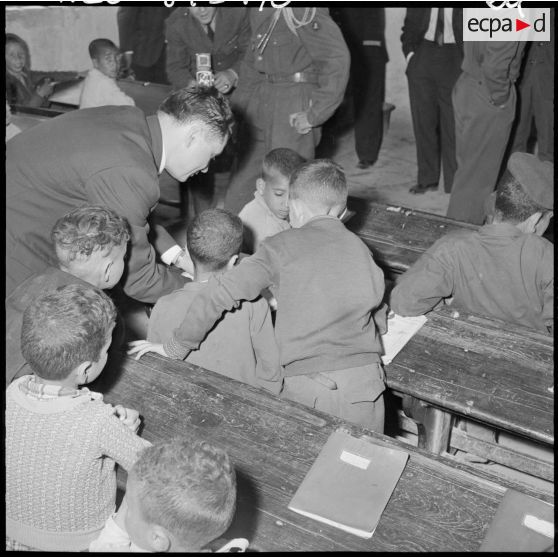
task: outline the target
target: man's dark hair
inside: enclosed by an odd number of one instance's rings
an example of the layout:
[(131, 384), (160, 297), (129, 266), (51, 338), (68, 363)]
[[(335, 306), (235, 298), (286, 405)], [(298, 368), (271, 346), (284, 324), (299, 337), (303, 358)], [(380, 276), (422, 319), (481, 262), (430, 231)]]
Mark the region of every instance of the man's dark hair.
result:
[(243, 238), (243, 225), (239, 217), (224, 209), (209, 209), (198, 214), (189, 225), (187, 231), (187, 249), (194, 264), (203, 266), (206, 271), (217, 271), (224, 268), (232, 256), (239, 254)]
[(159, 108), (160, 111), (171, 116), (182, 124), (198, 121), (207, 126), (212, 134), (222, 139), (233, 135), (234, 119), (229, 102), (224, 96), (213, 87), (207, 87), (198, 84), (194, 84), (173, 92), (165, 99)]
[(118, 47), (110, 40), (105, 38), (98, 38), (91, 41), (88, 48), (89, 50), (89, 54), (92, 59), (97, 59), (100, 55), (102, 50), (105, 49), (115, 50), (118, 51)]
[(277, 148), (268, 152), (264, 158), (262, 168), (262, 176), (265, 181), (267, 179), (271, 170), (275, 170), (288, 179), (289, 179), (294, 171), (307, 160), (295, 151), (289, 148)]
[(341, 167), (330, 159), (316, 159), (303, 164), (296, 169), (291, 176), (289, 195), (291, 199), (299, 199), (313, 207), (327, 210), (336, 206), (346, 204), (348, 194), (348, 190), (345, 175)]
[(498, 184), (495, 203), (495, 209), (501, 220), (516, 224), (521, 223), (537, 212), (545, 213), (549, 211), (532, 200), (523, 189), (521, 185), (510, 172), (506, 168)]
[(21, 338), (22, 354), (32, 369), (39, 377), (50, 380), (60, 380), (66, 378), (76, 367), (85, 362), (97, 362), (101, 355), (101, 350), (108, 341), (116, 319), (116, 311), (112, 300), (99, 289), (77, 284), (71, 284), (37, 297), (26, 309), (23, 315)]

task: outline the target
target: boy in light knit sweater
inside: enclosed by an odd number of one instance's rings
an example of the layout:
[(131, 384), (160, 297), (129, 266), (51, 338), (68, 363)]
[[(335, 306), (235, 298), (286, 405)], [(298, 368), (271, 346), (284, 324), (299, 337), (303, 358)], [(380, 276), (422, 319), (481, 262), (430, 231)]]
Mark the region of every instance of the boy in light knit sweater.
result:
[[(227, 312), (212, 331), (205, 338), (198, 349), (188, 354), (187, 361), (207, 369), (257, 387), (263, 387), (276, 394), (280, 392), (282, 384), (278, 349), (275, 339), (269, 306), (263, 297), (256, 300), (242, 302), (234, 312)], [(209, 209), (197, 215), (189, 225), (187, 232), (187, 247), (194, 264), (194, 280), (185, 284), (183, 288), (160, 298), (153, 308), (148, 325), (148, 339), (156, 344), (172, 340), (173, 332), (188, 313), (188, 308), (197, 295), (204, 290), (237, 262), (243, 238), (243, 227), (240, 218), (223, 209)]]
[[(57, 267), (49, 267), (39, 274), (34, 275), (17, 287), (6, 300), (6, 386), (15, 378), (30, 373), (21, 352), (21, 329), (23, 312), (36, 296), (52, 291), (61, 286), (72, 284), (91, 285), (100, 289), (112, 289), (119, 281), (124, 271), (124, 260), (130, 235), (130, 229), (127, 221), (108, 208), (101, 206), (83, 206), (68, 213), (56, 221), (51, 233)], [(121, 318), (117, 323), (115, 341), (124, 336), (124, 327)]]
[(153, 553), (174, 552), (200, 552), (209, 543), (217, 538), (229, 527), (234, 515), (236, 500), (236, 482), (234, 469), (226, 452), (204, 441), (175, 438), (170, 440), (161, 441), (142, 451), (128, 475), (125, 497), (117, 513), (111, 516), (99, 537), (89, 547), (90, 552), (149, 552)]
[(265, 288), (272, 286), (278, 302), (275, 331), (285, 377), (283, 396), (375, 430), (383, 432), (384, 410), (382, 394), (385, 388), (383, 371), (380, 364), (381, 342), (374, 318), (375, 311), (381, 307), (384, 290), (384, 277), (364, 243), (355, 235), (347, 230), (337, 216), (347, 199), (347, 184), (341, 168), (330, 160), (316, 160), (304, 164), (295, 171), (290, 182), (289, 214), (292, 228), (265, 240), (254, 255), (241, 261), (237, 267), (224, 274), (193, 301), (185, 318), (171, 340), (161, 345), (140, 341), (133, 342), (129, 353), (139, 355), (152, 351), (181, 360), (193, 349), (197, 348), (207, 332), (224, 311), (233, 308), (242, 300), (252, 300)]
[(108, 39), (100, 38), (92, 41), (89, 45), (89, 53), (94, 67), (89, 71), (84, 81), (80, 97), (79, 108), (88, 108), (109, 105), (124, 105), (135, 106), (134, 100), (123, 92), (117, 84), (116, 80), (119, 69), (119, 54), (118, 49), (114, 43)]
[(244, 206), (238, 215), (244, 224), (245, 248), (249, 253), (254, 253), (264, 239), (290, 228), (288, 220), (289, 211), (288, 206), (289, 180), (294, 170), (304, 163), (305, 159), (292, 149), (286, 148), (276, 148), (267, 153), (263, 161), (261, 177), (256, 180), (256, 190), (253, 200)]
[(140, 423), (138, 411), (103, 403), (102, 395), (79, 387), (95, 380), (104, 368), (116, 315), (114, 304), (104, 293), (92, 287), (73, 284), (36, 298), (24, 312), (22, 331), (22, 350), (34, 373), (20, 378), (12, 383), (6, 391), (5, 427), (6, 505), (6, 549), (63, 552), (84, 551), (99, 534), (115, 507), (116, 487), (115, 462), (129, 471), (136, 459), (139, 451), (150, 444), (135, 434)]

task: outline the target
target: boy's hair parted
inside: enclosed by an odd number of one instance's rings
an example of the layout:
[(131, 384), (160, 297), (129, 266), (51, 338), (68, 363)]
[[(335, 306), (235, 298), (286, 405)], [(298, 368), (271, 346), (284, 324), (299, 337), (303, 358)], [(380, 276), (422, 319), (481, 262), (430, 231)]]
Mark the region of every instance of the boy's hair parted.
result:
[(548, 211), (530, 198), (523, 188), (521, 184), (507, 168), (503, 174), (498, 184), (496, 193), (495, 204), (495, 210), (499, 213), (501, 220), (516, 224), (521, 223), (537, 212), (544, 214)]
[(128, 242), (131, 236), (129, 224), (126, 219), (120, 216), (111, 209), (101, 206), (83, 206), (73, 210), (62, 217), (56, 222), (51, 232), (51, 239), (54, 245), (56, 254), (59, 262), (68, 264), (79, 256), (88, 259), (95, 250), (102, 250), (107, 254), (115, 247)]
[(212, 134), (221, 139), (232, 136), (234, 129), (234, 117), (228, 99), (215, 88), (195, 84), (186, 87), (173, 92), (160, 104), (159, 111), (169, 115), (182, 124), (198, 121), (206, 125)]
[(268, 152), (263, 159), (262, 168), (262, 177), (265, 181), (268, 177), (268, 173), (272, 170), (275, 170), (285, 177), (289, 179), (294, 171), (304, 163), (307, 162), (305, 158), (295, 151), (289, 148), (276, 148)]
[(101, 350), (109, 339), (116, 319), (116, 309), (111, 299), (101, 291), (92, 287), (75, 284), (71, 284), (35, 298), (24, 312), (21, 336), (22, 354), (38, 377), (50, 380), (63, 380), (77, 367), (86, 361), (96, 362), (100, 359)]
[(225, 451), (205, 441), (176, 438), (157, 442), (141, 452), (129, 475), (138, 483), (138, 499), (141, 503), (141, 510), (144, 520), (163, 527), (191, 548), (200, 548), (220, 536), (229, 526), (232, 521), (236, 504), (236, 480), (234, 468)]
[(97, 59), (101, 53), (102, 49), (119, 50), (117, 46), (110, 39), (102, 38), (97, 38), (90, 42), (88, 49), (89, 53), (91, 59)]
[(289, 195), (292, 200), (300, 199), (310, 206), (324, 210), (328, 210), (336, 206), (346, 204), (348, 193), (348, 189), (344, 172), (338, 164), (328, 159), (317, 159), (304, 163), (291, 174)]
[(240, 253), (243, 239), (243, 226), (240, 218), (228, 211), (221, 209), (208, 209), (197, 215), (187, 227), (187, 248), (191, 258), (195, 264), (203, 266), (206, 271), (218, 271), (225, 267), (231, 257)]

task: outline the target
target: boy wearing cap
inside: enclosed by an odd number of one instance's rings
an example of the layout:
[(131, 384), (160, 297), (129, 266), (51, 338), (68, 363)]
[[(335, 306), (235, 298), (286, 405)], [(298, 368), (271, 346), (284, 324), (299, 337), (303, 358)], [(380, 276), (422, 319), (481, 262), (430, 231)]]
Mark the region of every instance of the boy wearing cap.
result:
[(455, 231), (438, 240), (401, 278), (391, 295), (391, 309), (403, 316), (415, 316), (428, 312), (443, 298), (454, 297), (454, 303), (472, 312), (552, 333), (553, 316), (554, 262), (553, 245), (542, 237), (553, 214), (553, 166), (549, 161), (541, 162), (533, 155), (515, 152), (510, 158), (507, 169), (498, 185), (491, 222), (474, 231)]

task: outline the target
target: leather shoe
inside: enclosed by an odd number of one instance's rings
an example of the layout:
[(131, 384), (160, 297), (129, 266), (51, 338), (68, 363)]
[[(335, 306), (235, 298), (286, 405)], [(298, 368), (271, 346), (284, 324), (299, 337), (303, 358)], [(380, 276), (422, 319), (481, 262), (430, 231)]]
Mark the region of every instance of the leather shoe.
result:
[(364, 160), (359, 160), (358, 164), (357, 162), (357, 167), (360, 169), (366, 169), (373, 165), (375, 162), (375, 161), (363, 159)]
[(422, 185), (418, 184), (410, 188), (409, 192), (413, 194), (423, 194), (428, 191), (432, 190), (433, 191), (437, 191), (438, 189), (438, 185), (436, 184)]

